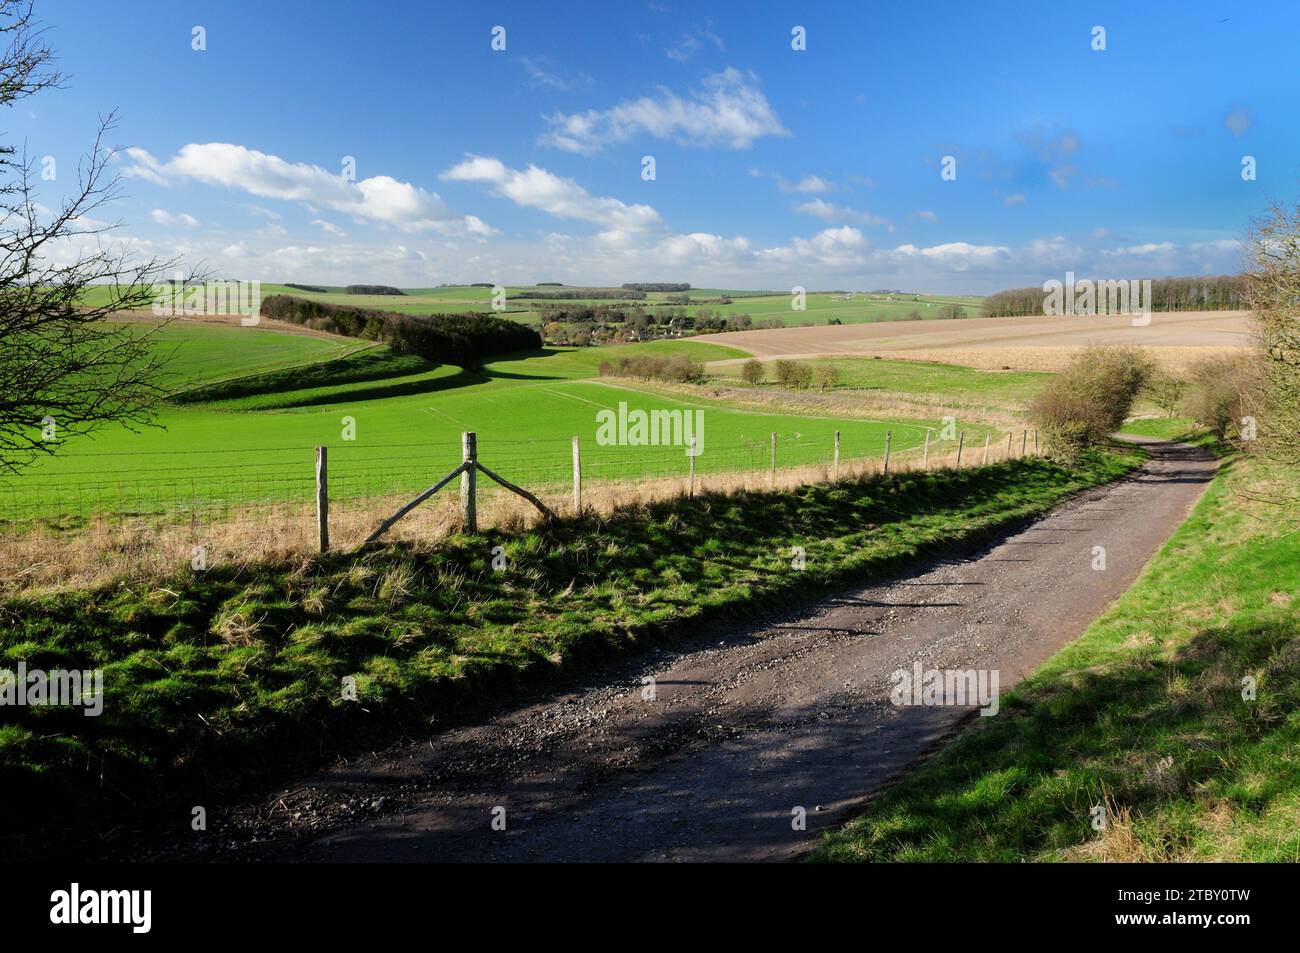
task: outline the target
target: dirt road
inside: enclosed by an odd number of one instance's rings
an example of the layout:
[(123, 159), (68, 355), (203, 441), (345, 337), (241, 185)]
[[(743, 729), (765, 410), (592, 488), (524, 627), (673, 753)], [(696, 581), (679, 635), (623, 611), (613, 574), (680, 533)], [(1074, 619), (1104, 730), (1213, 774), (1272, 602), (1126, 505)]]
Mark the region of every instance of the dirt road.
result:
[[(697, 642), (636, 660), (468, 727), (462, 727), (307, 778), (292, 789), (232, 812), (215, 831), (162, 854), (250, 859), (353, 861), (544, 860), (785, 860), (814, 845), (819, 830), (847, 819), (864, 797), (950, 735), (975, 710), (970, 707), (899, 707), (890, 703), (891, 673), (920, 661), (926, 669), (997, 669), (1003, 692), (1083, 630), (1132, 580), (1190, 510), (1217, 466), (1207, 454), (1182, 445), (1154, 444), (1152, 460), (1131, 478), (1083, 494), (1046, 517), (984, 549), (936, 564), (916, 575), (842, 593), (802, 612), (729, 632), (702, 633)], [(792, 829), (795, 809), (807, 810), (807, 830)], [(1105, 548), (1105, 570), (1093, 569), (1097, 546)], [(504, 831), (493, 827), (494, 809), (504, 808)]]

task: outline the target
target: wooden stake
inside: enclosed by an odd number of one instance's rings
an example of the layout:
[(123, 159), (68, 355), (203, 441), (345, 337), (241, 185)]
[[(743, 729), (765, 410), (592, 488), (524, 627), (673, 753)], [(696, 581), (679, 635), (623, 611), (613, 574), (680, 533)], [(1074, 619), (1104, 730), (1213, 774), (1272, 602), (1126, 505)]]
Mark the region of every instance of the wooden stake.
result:
[(476, 494), (476, 475), (478, 470), (475, 432), (462, 432), (462, 450), (463, 468), (461, 473), (460, 494), (460, 501), (465, 533), (477, 533)]
[(987, 464), (988, 460), (989, 447), (991, 436), (992, 435), (986, 434), (986, 439), (983, 452), (982, 464)]
[(1008, 444), (1006, 454), (1006, 459), (1009, 460), (1011, 459), (1012, 449), (1012, 442), (1013, 432), (1008, 432)]
[(326, 554), (329, 548), (327, 447), (317, 446), (316, 451), (316, 510), (318, 529), (319, 551)]
[(841, 455), (841, 432), (837, 430), (834, 434), (834, 451), (833, 478), (838, 481)]
[(964, 430), (959, 435), (959, 445), (956, 458), (956, 467), (960, 469), (962, 452), (964, 444)]
[(693, 498), (695, 489), (696, 469), (696, 456), (695, 452), (696, 444), (696, 436), (690, 437), (690, 443), (688, 451), (689, 461), (689, 496)]
[(925, 438), (923, 457), (923, 469), (928, 471), (928, 452), (930, 437), (930, 431), (927, 427)]
[(892, 435), (892, 431), (887, 431), (886, 434), (884, 454), (883, 465), (883, 475), (888, 477), (889, 469), (889, 464), (890, 450)]
[(574, 514), (580, 516), (582, 511), (582, 487), (581, 464), (579, 437), (575, 435), (572, 439), (573, 493)]
[(1027, 445), (1028, 431), (1026, 430), (1022, 432), (1022, 452), (1021, 454), (1022, 458), (1026, 455)]

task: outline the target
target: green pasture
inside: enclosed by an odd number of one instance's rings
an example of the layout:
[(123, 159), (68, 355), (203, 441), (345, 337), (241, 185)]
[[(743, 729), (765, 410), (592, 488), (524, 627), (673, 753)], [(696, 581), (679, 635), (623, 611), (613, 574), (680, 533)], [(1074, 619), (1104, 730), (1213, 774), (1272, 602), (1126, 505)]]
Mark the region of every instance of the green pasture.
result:
[[(945, 400), (953, 399), (978, 400), (990, 405), (1020, 408), (1027, 405), (1051, 374), (1039, 372), (992, 371), (940, 363), (852, 357), (807, 358), (799, 363), (832, 367), (836, 375), (832, 388), (836, 390), (859, 390), (894, 393)], [(709, 367), (712, 377), (740, 382), (743, 363), (732, 363)], [(761, 389), (776, 388), (775, 361), (764, 361), (765, 379), (757, 387)]]
[[(311, 500), (315, 446), (330, 448), (331, 494), (338, 499), (421, 490), (458, 463), (461, 431), (476, 431), (485, 464), (525, 486), (562, 486), (571, 476), (571, 437), (580, 437), (587, 481), (686, 475), (689, 463), (683, 446), (600, 446), (596, 439), (600, 410), (703, 411), (704, 430), (697, 472), (702, 475), (769, 466), (771, 433), (778, 434), (778, 466), (831, 462), (834, 431), (842, 431), (844, 459), (881, 454), (888, 430), (896, 453), (918, 446), (938, 420), (866, 420), (761, 412), (711, 403), (702, 387), (698, 397), (651, 394), (628, 383), (601, 382), (597, 366), (622, 354), (682, 354), (701, 361), (744, 357), (743, 352), (697, 340), (651, 342), (603, 349), (550, 349), (498, 360), (473, 373), (446, 367), (418, 367), (380, 347), (286, 372), (282, 370), (312, 352), (335, 354), (347, 344), (260, 328), (170, 326), (159, 333), (159, 348), (174, 348), (180, 369), (234, 389), (229, 399), (189, 405), (164, 404), (154, 426), (134, 433), (114, 426), (67, 442), (17, 476), (0, 481), (0, 519), (47, 521), (70, 526), (93, 514), (138, 515), (187, 512), (249, 503)], [(233, 365), (248, 354), (267, 372), (230, 382)], [(226, 352), (220, 361), (207, 355), (213, 349)]]
[[(806, 311), (793, 311), (789, 292), (758, 292), (708, 288), (690, 290), (692, 299), (709, 299), (725, 296), (734, 298), (731, 304), (704, 303), (685, 305), (688, 314), (704, 309), (729, 315), (748, 314), (756, 320), (778, 320), (787, 325), (822, 324), (835, 317), (846, 324), (903, 320), (915, 309), (923, 319), (937, 317), (940, 307), (953, 303), (965, 308), (968, 317), (978, 317), (983, 299), (977, 296), (856, 294), (847, 299), (841, 293), (811, 292), (806, 296)], [(340, 285), (325, 292), (308, 292), (278, 283), (262, 282), (261, 295), (287, 294), (321, 302), (413, 314), (491, 310), (491, 288), (467, 286), (404, 289), (404, 295), (348, 295)], [(544, 299), (511, 297), (524, 292), (565, 290), (534, 286), (506, 286), (507, 296), (506, 315), (516, 320), (535, 321)], [(550, 302), (558, 305), (640, 304), (651, 309), (672, 305), (667, 300), (671, 293), (651, 292), (638, 302), (592, 296), (588, 298)], [(91, 288), (83, 299), (87, 304), (102, 304), (108, 301), (108, 289), (102, 285)]]
[(177, 319), (161, 327), (139, 322), (124, 322), (121, 329), (133, 335), (148, 337), (154, 355), (165, 363), (163, 382), (170, 389), (178, 391), (199, 384), (330, 361), (376, 347), (371, 342), (332, 337), (288, 333), (230, 325)]

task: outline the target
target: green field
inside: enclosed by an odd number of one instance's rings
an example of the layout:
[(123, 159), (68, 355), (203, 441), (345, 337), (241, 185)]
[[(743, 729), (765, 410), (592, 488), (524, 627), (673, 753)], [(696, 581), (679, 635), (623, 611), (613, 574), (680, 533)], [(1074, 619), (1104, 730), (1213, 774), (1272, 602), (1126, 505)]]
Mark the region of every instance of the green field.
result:
[[(700, 361), (734, 359), (744, 353), (698, 340), (662, 341), (600, 349), (552, 349), (496, 360), (477, 373), (427, 365), (371, 344), (358, 354), (349, 342), (232, 325), (195, 327), (179, 323), (159, 331), (157, 348), (175, 355), (176, 377), (199, 383), (226, 382), (208, 403), (162, 406), (157, 427), (133, 433), (115, 426), (68, 442), (15, 477), (0, 483), (0, 517), (15, 521), (50, 520), (72, 525), (96, 512), (122, 515), (185, 514), (216, 506), (312, 499), (314, 446), (330, 447), (331, 496), (338, 500), (421, 490), (459, 462), (460, 432), (475, 430), (484, 463), (524, 486), (564, 486), (571, 477), (571, 437), (582, 440), (586, 481), (686, 475), (689, 463), (682, 446), (601, 446), (596, 443), (597, 412), (606, 409), (703, 411), (704, 426), (699, 475), (768, 467), (771, 433), (777, 433), (779, 466), (831, 462), (834, 431), (842, 431), (844, 460), (881, 454), (888, 430), (896, 453), (918, 446), (938, 420), (869, 420), (721, 406), (700, 389), (699, 396), (657, 395), (627, 382), (604, 382), (597, 378), (598, 364), (624, 354), (681, 354)], [(300, 362), (314, 354), (326, 362), (306, 367)], [(235, 378), (241, 362), (252, 377)]]
[[(837, 376), (830, 389), (895, 393), (918, 397), (932, 397), (938, 400), (976, 400), (992, 406), (1019, 408), (1025, 406), (1052, 375), (1048, 373), (993, 371), (940, 363), (851, 357), (807, 358), (800, 363), (833, 368)], [(710, 367), (710, 375), (739, 383), (742, 367), (738, 362)], [(778, 387), (775, 378), (775, 361), (764, 361), (765, 381), (756, 386), (762, 389)]]
[[(168, 389), (178, 391), (200, 384), (331, 361), (375, 347), (372, 342), (301, 334), (249, 334), (242, 328), (221, 324), (206, 324), (178, 319), (153, 333), (152, 353), (165, 363), (164, 384)], [(129, 330), (136, 335), (150, 334), (151, 325), (131, 322)]]
[[(651, 310), (660, 307), (684, 307), (688, 315), (703, 309), (728, 315), (748, 314), (755, 320), (776, 320), (787, 325), (824, 324), (833, 318), (847, 324), (902, 320), (915, 309), (924, 318), (936, 317), (941, 305), (956, 304), (966, 309), (967, 317), (978, 317), (983, 299), (977, 296), (855, 294), (851, 300), (841, 300), (841, 294), (811, 291), (806, 297), (806, 311), (793, 311), (789, 292), (751, 292), (720, 289), (692, 289), (689, 293), (693, 299), (711, 299), (726, 295), (734, 299), (731, 304), (702, 303), (679, 306), (668, 303), (669, 292), (649, 292), (644, 300), (636, 301), (592, 297), (579, 300), (551, 302), (557, 304), (639, 304)], [(285, 294), (328, 303), (415, 314), (492, 310), (490, 287), (457, 286), (404, 289), (404, 295), (348, 295), (339, 286), (324, 293), (305, 291), (266, 281), (261, 286), (261, 295)], [(513, 319), (530, 322), (538, 320), (539, 299), (511, 298), (521, 292), (563, 290), (533, 286), (507, 286), (506, 314)], [(95, 287), (83, 299), (88, 305), (108, 302), (107, 288)]]

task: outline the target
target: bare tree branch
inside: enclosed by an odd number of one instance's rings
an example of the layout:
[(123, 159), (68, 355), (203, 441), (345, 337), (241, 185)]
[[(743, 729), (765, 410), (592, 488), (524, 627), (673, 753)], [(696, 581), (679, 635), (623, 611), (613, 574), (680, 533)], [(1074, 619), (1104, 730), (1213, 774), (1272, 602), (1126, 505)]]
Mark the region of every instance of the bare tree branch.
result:
[[(42, 454), (52, 453), (64, 438), (88, 432), (110, 422), (134, 428), (151, 423), (155, 404), (165, 395), (160, 374), (162, 361), (155, 340), (160, 324), (144, 326), (106, 320), (118, 312), (150, 308), (157, 297), (157, 279), (177, 262), (138, 258), (127, 243), (110, 241), (110, 233), (121, 224), (96, 218), (120, 193), (120, 180), (109, 167), (115, 151), (104, 143), (115, 122), (112, 114), (102, 119), (91, 148), (78, 165), (76, 183), (51, 212), (38, 201), (32, 163), (10, 146), (0, 147), (0, 473), (16, 471)], [(60, 84), (63, 78), (50, 67), (54, 54), (34, 24), (31, 0), (0, 0), (0, 34), (8, 39), (0, 61), (0, 106)]]

